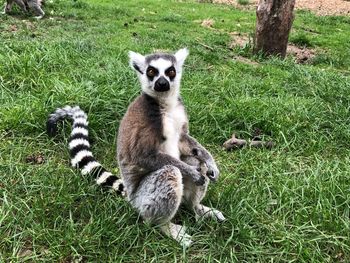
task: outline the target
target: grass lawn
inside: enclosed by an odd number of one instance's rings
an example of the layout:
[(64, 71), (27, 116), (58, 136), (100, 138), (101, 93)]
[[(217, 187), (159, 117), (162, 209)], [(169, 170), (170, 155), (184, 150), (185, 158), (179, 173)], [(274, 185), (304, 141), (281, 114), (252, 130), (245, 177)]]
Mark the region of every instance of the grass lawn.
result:
[[(44, 7), (47, 15), (42, 21), (35, 21), (14, 10), (14, 16), (0, 16), (0, 262), (282, 262), (350, 262), (350, 113), (350, 66), (349, 17), (317, 17), (308, 12), (298, 10), (291, 35), (291, 42), (306, 44), (317, 50), (318, 54), (311, 65), (296, 64), (291, 57), (283, 61), (250, 56), (249, 50), (240, 48), (230, 49), (230, 32), (252, 33), (255, 26), (255, 12), (232, 9), (228, 6), (200, 3), (193, 1), (173, 1), (53, 0)], [(175, 220), (186, 225), (194, 240), (194, 245), (185, 250), (156, 230), (142, 223), (137, 214), (126, 202), (113, 193), (104, 191), (70, 167), (67, 143), (70, 127), (67, 123), (56, 139), (49, 139), (45, 132), (46, 117), (58, 106), (79, 104), (89, 114), (94, 153), (100, 162), (117, 172), (115, 156), (116, 130), (127, 106), (140, 92), (139, 84), (133, 71), (129, 68), (127, 55), (128, 49), (146, 54), (156, 50), (173, 51), (186, 46), (190, 51), (182, 81), (182, 93), (190, 118), (190, 132), (213, 153), (222, 172), (218, 183), (211, 185), (204, 203), (222, 211), (228, 220), (222, 224), (211, 221), (196, 222), (193, 214), (183, 208)], [(220, 145), (234, 132), (241, 138), (250, 138), (259, 129), (265, 138), (275, 140), (276, 146), (273, 150), (247, 149), (226, 153)], [(241, 53), (259, 64), (247, 64), (233, 58)], [(212, 18), (215, 22), (212, 28), (201, 27), (200, 20)], [(40, 164), (33, 164), (32, 159), (41, 155), (45, 160)]]

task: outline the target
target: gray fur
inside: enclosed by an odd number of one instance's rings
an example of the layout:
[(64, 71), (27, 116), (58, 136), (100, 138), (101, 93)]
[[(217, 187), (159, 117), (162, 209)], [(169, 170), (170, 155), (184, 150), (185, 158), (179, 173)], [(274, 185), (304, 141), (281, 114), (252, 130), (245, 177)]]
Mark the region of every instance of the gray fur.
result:
[(149, 64), (152, 60), (156, 60), (162, 58), (162, 59), (171, 61), (172, 63), (176, 63), (176, 59), (174, 55), (170, 54), (162, 53), (154, 53), (156, 54), (151, 54), (146, 56), (145, 59), (146, 63)]
[(154, 224), (161, 224), (169, 222), (175, 214), (181, 202), (181, 198), (183, 193), (182, 178), (180, 171), (176, 166), (166, 165), (160, 169), (150, 174), (143, 179), (140, 184), (137, 192), (129, 196), (131, 204), (139, 210), (140, 214), (145, 220)]
[(8, 14), (11, 12), (13, 5), (13, 3), (17, 4), (21, 9), (22, 11), (26, 13), (28, 12), (28, 8), (32, 10), (38, 19), (42, 18), (45, 14), (41, 7), (42, 3), (42, 1), (38, 0), (7, 0), (6, 3), (4, 10), (5, 15), (6, 14)]
[[(175, 55), (158, 53), (146, 56), (130, 51), (130, 64), (138, 75), (143, 93), (129, 107), (120, 124), (117, 143), (117, 152), (119, 165), (129, 201), (135, 207), (146, 222), (161, 226), (161, 230), (185, 246), (191, 245), (191, 238), (182, 226), (171, 223), (172, 218), (176, 213), (181, 202), (187, 203), (194, 211), (197, 218), (210, 216), (220, 221), (225, 219), (219, 211), (204, 206), (200, 204), (205, 195), (209, 182), (209, 178), (214, 181), (219, 177), (219, 171), (211, 154), (193, 138), (188, 134), (188, 119), (183, 105), (179, 96), (180, 83), (183, 64), (188, 54), (187, 49), (180, 49)], [(150, 64), (159, 71), (157, 78), (166, 77), (170, 84), (170, 90), (158, 93), (155, 87), (156, 78), (148, 80), (145, 71)], [(175, 79), (170, 79), (165, 75), (166, 69), (173, 65), (177, 72)]]
[[(186, 163), (199, 167), (199, 164), (196, 162), (192, 164), (194, 160), (198, 161), (206, 166), (206, 174), (209, 179), (216, 182), (219, 176), (219, 171), (216, 164), (214, 159), (210, 153), (195, 139), (189, 135), (188, 131), (184, 131), (181, 136), (179, 145), (180, 151), (184, 153), (183, 157)], [(190, 160), (188, 157), (195, 157)], [(194, 151), (196, 151), (196, 155), (194, 155)]]
[[(201, 202), (205, 196), (210, 180), (208, 177), (205, 177), (205, 181), (204, 185), (200, 186), (194, 185), (192, 181), (187, 179), (188, 178), (183, 178), (184, 189), (183, 192), (183, 197), (182, 201), (190, 208), (194, 211), (197, 220), (201, 218), (211, 218), (216, 220), (220, 222), (225, 221), (225, 218), (221, 212), (215, 209), (207, 207), (201, 204)], [(208, 166), (206, 165), (207, 159), (205, 162), (201, 162), (198, 158), (191, 156), (187, 156), (183, 158), (183, 161), (191, 165), (198, 167), (203, 175), (206, 175), (208, 172)]]

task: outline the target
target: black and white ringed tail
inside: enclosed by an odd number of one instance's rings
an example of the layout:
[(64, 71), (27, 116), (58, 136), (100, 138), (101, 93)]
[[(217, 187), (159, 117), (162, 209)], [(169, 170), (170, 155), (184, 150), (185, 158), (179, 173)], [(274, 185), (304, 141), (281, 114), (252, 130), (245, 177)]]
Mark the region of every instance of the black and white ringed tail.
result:
[(47, 131), (49, 136), (55, 136), (57, 132), (57, 125), (58, 121), (66, 119), (71, 119), (73, 122), (71, 134), (69, 140), (69, 148), (71, 160), (71, 165), (81, 170), (82, 175), (91, 175), (95, 180), (98, 185), (112, 188), (120, 194), (124, 194), (124, 188), (122, 180), (117, 176), (106, 170), (94, 157), (92, 153), (89, 141), (88, 128), (87, 114), (77, 106), (72, 107), (70, 106), (64, 106), (66, 107), (56, 109), (54, 113), (50, 114), (47, 123)]

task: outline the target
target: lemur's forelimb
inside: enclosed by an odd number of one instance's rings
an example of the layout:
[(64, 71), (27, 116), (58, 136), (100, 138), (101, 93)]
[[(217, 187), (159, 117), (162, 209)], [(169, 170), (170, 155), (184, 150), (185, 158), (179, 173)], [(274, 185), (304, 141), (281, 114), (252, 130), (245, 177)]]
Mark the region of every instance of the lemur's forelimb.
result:
[(181, 135), (179, 145), (180, 150), (181, 154), (182, 155), (186, 157), (188, 156), (192, 156), (202, 164), (206, 165), (207, 169), (207, 173), (206, 174), (209, 179), (213, 181), (217, 180), (219, 175), (219, 171), (216, 164), (214, 159), (212, 156), (198, 141), (188, 134), (188, 132), (184, 131)]
[(39, 0), (27, 0), (28, 6), (29, 8), (33, 10), (36, 16), (35, 18), (40, 19), (44, 17), (45, 13), (42, 9), (41, 6), (41, 1)]
[(185, 178), (183, 180), (184, 187), (183, 192), (183, 201), (188, 207), (194, 211), (197, 220), (204, 218), (211, 218), (216, 220), (220, 222), (225, 221), (225, 217), (223, 215), (219, 210), (205, 206), (201, 202), (206, 194), (207, 188), (209, 184), (209, 180), (213, 180), (212, 177), (208, 177), (213, 173), (208, 173), (209, 170), (205, 162), (203, 162), (197, 158), (193, 156), (188, 155), (186, 156), (182, 156), (182, 160), (192, 166), (197, 167), (205, 177), (205, 184), (200, 186), (196, 186), (189, 180)]
[(27, 12), (27, 7), (24, 1), (22, 0), (7, 0), (5, 6), (4, 11), (2, 11), (6, 14), (10, 13), (12, 9), (14, 3), (16, 3), (20, 8), (23, 12)]
[(41, 7), (42, 5), (42, 1), (38, 0), (7, 0), (5, 6), (3, 13), (5, 14), (9, 14), (11, 11), (14, 3), (18, 5), (23, 12), (27, 13), (29, 9), (30, 10), (34, 10), (33, 11), (35, 14), (37, 19), (41, 19), (45, 14)]

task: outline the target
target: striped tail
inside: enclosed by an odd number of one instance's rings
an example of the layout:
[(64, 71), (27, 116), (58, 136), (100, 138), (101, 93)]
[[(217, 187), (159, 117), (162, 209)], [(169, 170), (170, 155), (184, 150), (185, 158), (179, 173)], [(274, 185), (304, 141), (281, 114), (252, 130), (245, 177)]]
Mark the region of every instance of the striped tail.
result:
[(82, 176), (89, 174), (95, 179), (97, 184), (102, 186), (111, 187), (120, 194), (124, 195), (124, 187), (121, 179), (106, 170), (94, 157), (90, 149), (90, 145), (88, 135), (88, 122), (86, 113), (77, 106), (73, 107), (69, 106), (65, 106), (64, 108), (58, 108), (54, 113), (50, 114), (47, 123), (47, 132), (51, 137), (57, 134), (57, 122), (66, 118), (72, 119), (73, 121), (71, 135), (69, 141), (69, 148), (71, 159), (71, 166), (81, 169)]

